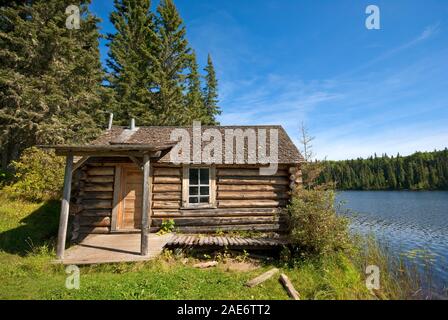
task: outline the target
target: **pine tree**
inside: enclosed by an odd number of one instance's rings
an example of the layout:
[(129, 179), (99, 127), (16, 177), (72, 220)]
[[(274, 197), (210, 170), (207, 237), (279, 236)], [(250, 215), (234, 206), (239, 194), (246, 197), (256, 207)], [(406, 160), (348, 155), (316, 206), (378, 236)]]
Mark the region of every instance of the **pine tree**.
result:
[(220, 106), (219, 108), (218, 103), (218, 82), (216, 76), (216, 74), (210, 53), (208, 56), (207, 65), (204, 70), (206, 71), (205, 81), (206, 83), (204, 90), (203, 89), (204, 103), (211, 122), (207, 124), (219, 124), (216, 119), (216, 116), (221, 114)]
[(80, 29), (66, 29), (65, 22), (67, 18), (65, 10), (71, 1), (50, 0), (46, 1), (16, 1), (12, 5), (0, 7), (0, 54), (2, 66), (0, 73), (0, 142), (3, 156), (7, 155), (8, 159), (3, 158), (3, 163), (16, 158), (23, 149), (35, 144), (83, 142), (93, 138), (98, 132), (98, 128), (102, 123), (101, 100), (107, 98), (107, 93), (102, 84), (103, 74), (99, 58), (97, 18), (88, 11), (89, 0), (80, 1), (79, 5), (81, 16)]
[(157, 52), (158, 40), (156, 34), (154, 16), (151, 10), (151, 0), (114, 0), (115, 11), (111, 14), (110, 19), (116, 29), (116, 33), (108, 35), (110, 51), (107, 63), (110, 70), (108, 78), (110, 87), (114, 89), (116, 102), (115, 106), (116, 118), (123, 124), (127, 124), (130, 118), (138, 118), (138, 125), (151, 125), (156, 123), (156, 113), (155, 109), (156, 103), (152, 90), (156, 87), (154, 72), (157, 65)]
[(157, 124), (162, 125), (181, 125), (188, 124), (188, 114), (185, 107), (183, 94), (186, 89), (186, 78), (185, 71), (188, 67), (191, 60), (191, 50), (186, 39), (186, 30), (182, 20), (172, 0), (161, 0), (157, 10), (158, 14), (157, 21), (158, 48), (157, 57), (157, 65), (155, 69), (155, 74), (157, 89), (156, 97), (158, 112)]

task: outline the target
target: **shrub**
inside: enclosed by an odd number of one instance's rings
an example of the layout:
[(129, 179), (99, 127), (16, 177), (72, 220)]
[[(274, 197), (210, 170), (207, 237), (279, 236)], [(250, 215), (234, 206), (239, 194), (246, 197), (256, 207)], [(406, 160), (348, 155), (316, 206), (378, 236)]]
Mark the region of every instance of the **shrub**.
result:
[(1, 169), (0, 170), (0, 188), (5, 185), (10, 181), (13, 179), (13, 175), (9, 171)]
[(158, 234), (161, 235), (168, 233), (173, 232), (175, 228), (175, 223), (174, 219), (163, 219), (160, 230), (159, 230)]
[(13, 161), (11, 164), (15, 172), (13, 184), (4, 188), (5, 192), (15, 197), (18, 197), (33, 201), (37, 201), (54, 199), (59, 197), (63, 183), (64, 175), (64, 160), (60, 157), (55, 156), (54, 152), (44, 151), (36, 147), (32, 147), (25, 150), (18, 161)]
[(319, 256), (332, 253), (339, 251), (349, 251), (352, 247), (348, 227), (348, 220), (336, 214), (335, 199), (335, 195), (334, 191), (328, 190), (317, 190), (297, 189), (292, 196), (291, 202), (288, 207), (289, 217), (288, 221), (289, 231), (289, 237), (294, 249), (294, 253), (298, 254), (302, 257), (313, 256)]

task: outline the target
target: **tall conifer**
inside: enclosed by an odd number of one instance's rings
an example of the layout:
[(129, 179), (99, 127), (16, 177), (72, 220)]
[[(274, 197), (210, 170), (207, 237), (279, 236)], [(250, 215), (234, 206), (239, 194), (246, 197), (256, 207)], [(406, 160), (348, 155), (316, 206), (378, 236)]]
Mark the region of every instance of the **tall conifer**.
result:
[(155, 74), (157, 85), (157, 91), (156, 96), (158, 111), (158, 117), (157, 121), (159, 125), (181, 125), (188, 124), (188, 118), (184, 102), (184, 93), (186, 89), (186, 82), (187, 78), (185, 72), (188, 67), (191, 60), (191, 50), (186, 39), (186, 29), (175, 5), (172, 0), (161, 0), (157, 10), (158, 15), (157, 19), (158, 33), (158, 37), (157, 66)]
[(67, 29), (66, 24), (67, 17), (65, 10), (73, 1), (49, 0), (35, 1), (16, 1), (0, 8), (0, 58), (2, 66), (0, 70), (0, 141), (3, 157), (3, 163), (18, 157), (19, 153), (27, 147), (37, 144), (77, 142), (81, 143), (94, 137), (102, 124), (101, 101), (106, 99), (106, 92), (102, 84), (103, 74), (99, 58), (97, 18), (90, 13), (88, 7), (90, 0), (78, 1), (81, 15), (80, 29)]
[(107, 64), (110, 70), (108, 80), (115, 93), (117, 119), (126, 124), (131, 117), (138, 118), (138, 125), (151, 125), (156, 123), (156, 116), (154, 95), (152, 91), (156, 86), (154, 76), (154, 71), (156, 64), (156, 57), (158, 44), (155, 29), (154, 15), (151, 11), (151, 0), (114, 0), (115, 11), (111, 14), (110, 19), (116, 29), (115, 33), (108, 35), (110, 49)]
[(210, 53), (208, 56), (207, 64), (204, 70), (206, 71), (205, 80), (205, 87), (203, 93), (205, 106), (210, 119), (210, 124), (218, 124), (217, 119), (216, 121), (216, 116), (221, 114), (221, 111), (218, 105), (219, 100), (218, 99), (218, 83), (217, 79), (216, 74)]

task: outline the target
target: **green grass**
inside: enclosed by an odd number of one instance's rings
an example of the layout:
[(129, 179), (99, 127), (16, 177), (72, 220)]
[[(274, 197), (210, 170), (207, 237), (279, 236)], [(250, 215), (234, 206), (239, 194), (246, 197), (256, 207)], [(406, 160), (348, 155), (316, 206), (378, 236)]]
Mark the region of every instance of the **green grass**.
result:
[[(115, 264), (81, 267), (80, 290), (69, 290), (65, 288), (66, 274), (63, 266), (50, 263), (54, 256), (54, 242), (57, 229), (59, 206), (57, 202), (29, 203), (0, 196), (0, 299), (240, 299), (289, 299), (276, 276), (255, 288), (249, 288), (244, 285), (246, 281), (275, 266), (288, 275), (303, 299), (370, 299), (374, 298), (365, 287), (363, 274), (357, 261), (342, 254), (337, 254), (316, 260), (309, 259), (299, 263), (294, 267), (288, 267), (278, 264), (259, 264), (249, 271), (228, 271), (228, 263), (235, 263), (235, 259), (224, 259), (217, 268), (203, 270), (192, 267), (197, 260), (190, 256), (185, 264), (184, 257), (175, 257), (171, 254), (162, 255), (159, 259), (148, 262)], [(398, 292), (399, 285), (394, 282), (394, 286), (386, 287), (391, 292), (383, 292), (382, 298), (403, 298), (408, 292)]]

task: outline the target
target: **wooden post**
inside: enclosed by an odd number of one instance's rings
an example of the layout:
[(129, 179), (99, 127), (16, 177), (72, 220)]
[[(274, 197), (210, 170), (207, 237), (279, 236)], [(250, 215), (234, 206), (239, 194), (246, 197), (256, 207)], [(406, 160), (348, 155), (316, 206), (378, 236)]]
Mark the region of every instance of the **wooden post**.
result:
[(65, 174), (64, 181), (63, 196), (61, 205), (59, 226), (57, 248), (57, 259), (63, 259), (65, 249), (67, 230), (68, 221), (69, 213), (69, 206), (71, 194), (72, 172), (73, 162), (73, 158), (74, 158), (72, 154), (68, 154), (66, 160)]
[(149, 228), (150, 224), (149, 210), (150, 206), (150, 192), (149, 188), (150, 170), (150, 159), (148, 154), (145, 154), (143, 158), (143, 184), (142, 207), (142, 217), (141, 222), (142, 220), (141, 233), (141, 255), (145, 256), (149, 254), (148, 237)]

